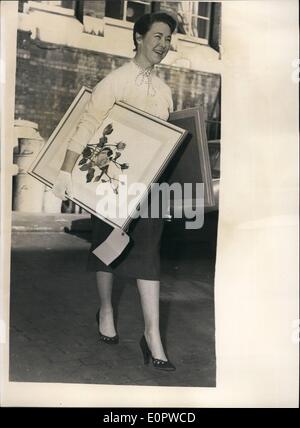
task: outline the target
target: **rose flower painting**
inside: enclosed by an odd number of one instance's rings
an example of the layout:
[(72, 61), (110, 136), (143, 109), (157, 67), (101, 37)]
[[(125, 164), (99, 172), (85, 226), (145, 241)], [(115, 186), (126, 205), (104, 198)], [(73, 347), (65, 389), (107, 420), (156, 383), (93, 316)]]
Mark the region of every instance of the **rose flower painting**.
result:
[(124, 170), (129, 168), (129, 163), (120, 163), (119, 160), (122, 155), (122, 151), (126, 148), (126, 144), (122, 141), (115, 143), (111, 143), (108, 136), (113, 133), (113, 124), (109, 123), (104, 129), (98, 143), (94, 144), (87, 144), (82, 153), (82, 158), (78, 164), (80, 170), (86, 173), (86, 183), (95, 182), (110, 183), (114, 193), (118, 194), (118, 186), (123, 183), (116, 177), (115, 168), (117, 167), (120, 173)]

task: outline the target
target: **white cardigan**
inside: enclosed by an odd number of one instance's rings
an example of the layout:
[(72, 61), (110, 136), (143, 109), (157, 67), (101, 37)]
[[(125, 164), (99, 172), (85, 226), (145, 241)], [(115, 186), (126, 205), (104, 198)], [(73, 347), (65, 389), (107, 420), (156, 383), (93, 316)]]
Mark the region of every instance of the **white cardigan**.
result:
[(80, 119), (79, 123), (68, 144), (68, 149), (80, 154), (97, 129), (102, 123), (109, 113), (115, 102), (122, 101), (139, 109), (167, 121), (170, 111), (173, 111), (173, 102), (170, 88), (156, 75), (154, 69), (152, 70), (150, 80), (141, 74), (141, 70), (132, 60), (119, 68), (113, 71), (97, 84), (94, 89), (86, 108)]

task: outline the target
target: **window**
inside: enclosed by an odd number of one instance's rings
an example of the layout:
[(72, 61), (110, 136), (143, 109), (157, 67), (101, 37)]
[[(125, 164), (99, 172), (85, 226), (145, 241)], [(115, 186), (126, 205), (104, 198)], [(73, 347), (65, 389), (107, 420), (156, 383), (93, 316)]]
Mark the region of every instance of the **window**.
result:
[(151, 1), (143, 0), (145, 1), (140, 0), (132, 1), (112, 0), (114, 1), (106, 1), (105, 10), (105, 16), (108, 17), (117, 19), (125, 21), (134, 22), (140, 17), (146, 13), (151, 13), (152, 9)]
[(179, 25), (178, 32), (193, 37), (204, 39), (208, 41), (210, 32), (210, 23), (211, 11), (212, 3), (208, 2), (192, 1), (182, 1), (178, 3), (178, 17)]
[(185, 35), (184, 40), (197, 41), (209, 45), (219, 51), (220, 37), (221, 15), (221, 2), (186, 1), (176, 1), (164, 0), (162, 1), (156, 1), (152, 2), (152, 9), (157, 10), (164, 11), (177, 17), (178, 25), (177, 32), (181, 35)]

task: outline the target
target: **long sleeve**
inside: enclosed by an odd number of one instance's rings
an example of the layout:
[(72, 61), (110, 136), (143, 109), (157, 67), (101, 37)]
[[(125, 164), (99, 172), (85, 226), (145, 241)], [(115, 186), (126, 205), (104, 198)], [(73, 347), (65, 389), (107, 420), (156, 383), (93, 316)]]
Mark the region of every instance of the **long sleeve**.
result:
[(96, 130), (103, 122), (116, 101), (115, 90), (116, 89), (111, 75), (108, 75), (95, 86), (90, 99), (81, 118), (75, 131), (69, 140), (68, 149), (80, 154)]

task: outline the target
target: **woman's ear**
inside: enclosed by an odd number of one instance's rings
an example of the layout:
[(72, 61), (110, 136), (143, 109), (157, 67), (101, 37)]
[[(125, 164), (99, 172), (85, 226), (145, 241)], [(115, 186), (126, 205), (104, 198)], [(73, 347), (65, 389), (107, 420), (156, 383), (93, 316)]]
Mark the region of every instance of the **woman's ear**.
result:
[(136, 40), (139, 45), (142, 41), (143, 37), (141, 34), (137, 33), (136, 34)]

